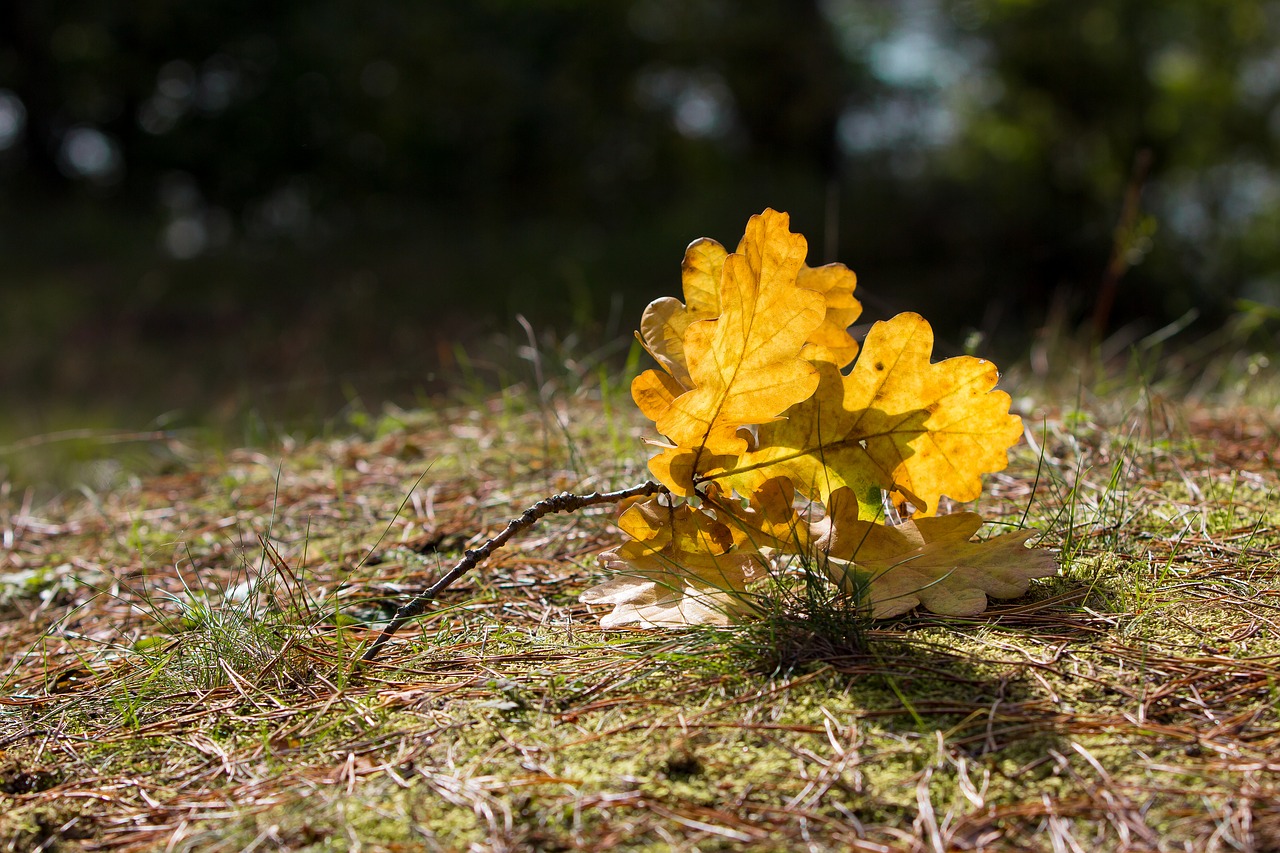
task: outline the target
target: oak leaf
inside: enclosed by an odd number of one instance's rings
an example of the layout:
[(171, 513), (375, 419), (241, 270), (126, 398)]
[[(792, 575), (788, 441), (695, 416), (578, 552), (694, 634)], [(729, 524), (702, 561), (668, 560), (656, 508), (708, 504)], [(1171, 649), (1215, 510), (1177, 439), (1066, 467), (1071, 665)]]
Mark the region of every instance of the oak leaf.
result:
[(798, 286), (822, 293), (826, 304), (823, 323), (809, 337), (801, 353), (802, 357), (812, 360), (830, 361), (840, 368), (847, 366), (857, 355), (859, 346), (847, 330), (861, 315), (861, 304), (853, 295), (856, 285), (856, 275), (843, 264), (834, 263), (815, 268), (803, 267), (797, 279)]
[[(725, 258), (720, 278), (720, 311), (716, 318), (693, 320), (683, 332), (683, 353), (690, 373), (688, 388), (669, 372), (650, 370), (639, 375), (632, 384), (633, 399), (673, 445), (701, 454), (736, 454), (746, 450), (746, 442), (736, 433), (740, 426), (767, 422), (812, 393), (817, 384), (817, 370), (799, 355), (809, 336), (823, 321), (826, 303), (821, 294), (795, 284), (808, 247), (803, 237), (788, 231), (788, 215), (768, 210), (750, 220), (739, 251)], [(688, 484), (668, 483), (678, 489), (687, 489)]]
[(935, 514), (940, 495), (967, 502), (981, 495), (981, 474), (1002, 470), (1007, 464), (1007, 449), (1022, 436), (1021, 419), (1009, 413), (1010, 397), (993, 389), (999, 377), (994, 364), (967, 356), (931, 363), (932, 331), (924, 318), (908, 312), (873, 326), (850, 373), (844, 376), (832, 362), (816, 361), (820, 379), (814, 395), (787, 410), (784, 418), (759, 427), (757, 448), (740, 455), (735, 465), (697, 475), (704, 480), (720, 479), (745, 494), (768, 479), (786, 475), (800, 491), (825, 502), (836, 489), (847, 487), (862, 495), (879, 488), (909, 498), (921, 515)]
[[(701, 238), (688, 245), (682, 264), (682, 288), (686, 302), (670, 297), (659, 298), (648, 305), (643, 313), (638, 336), (645, 348), (668, 374), (687, 390), (692, 385), (684, 349), (684, 335), (692, 321), (716, 318), (720, 312), (720, 281), (728, 252), (721, 243), (709, 238)], [(808, 337), (800, 353), (801, 357), (809, 360), (824, 359), (845, 367), (856, 356), (859, 346), (847, 330), (861, 314), (861, 303), (853, 296), (857, 276), (843, 264), (833, 263), (815, 268), (803, 265), (797, 275), (796, 286), (821, 293), (825, 303), (823, 321)], [(736, 252), (742, 253), (747, 249), (745, 235)]]
[[(938, 613), (967, 616), (983, 611), (989, 598), (1023, 595), (1031, 579), (1056, 573), (1053, 556), (1026, 548), (1030, 530), (971, 542), (983, 520), (974, 513), (935, 516), (943, 495), (963, 502), (979, 497), (982, 474), (1003, 469), (1023, 429), (1006, 393), (994, 390), (999, 375), (992, 364), (969, 356), (932, 363), (933, 331), (919, 315), (904, 314), (873, 326), (861, 350), (847, 331), (860, 313), (854, 274), (839, 263), (813, 269), (805, 265), (806, 240), (790, 231), (787, 214), (769, 210), (752, 218), (734, 254), (712, 239), (697, 240), (687, 248), (681, 272), (684, 302), (670, 297), (653, 301), (643, 314), (639, 338), (660, 366), (635, 378), (632, 397), (666, 440), (649, 469), (672, 493), (695, 502), (673, 504), (671, 494), (634, 504), (619, 519), (628, 541), (602, 555), (600, 562), (618, 576), (582, 594), (584, 603), (613, 605), (601, 626), (724, 624), (757, 613), (749, 586), (791, 556), (824, 568), (838, 586), (861, 595), (875, 617), (893, 616), (920, 605)], [(898, 526), (885, 525), (883, 496), (914, 505), (916, 515)]]
[(617, 523), (630, 538), (624, 544), (600, 555), (601, 565), (617, 576), (584, 592), (579, 598), (583, 603), (613, 605), (615, 610), (601, 619), (601, 626), (607, 628), (637, 623), (644, 627), (695, 624), (729, 624), (738, 613), (751, 609), (745, 593), (747, 584), (764, 576), (764, 564), (751, 548), (743, 549), (745, 534), (718, 519), (713, 513), (684, 504), (676, 507), (666, 506), (656, 497), (625, 509)]
[(1059, 571), (1054, 556), (1045, 550), (1026, 548), (1026, 541), (1037, 535), (1036, 531), (1023, 530), (975, 542), (970, 539), (984, 523), (977, 513), (966, 512), (936, 517), (913, 518), (896, 527), (862, 522), (845, 531), (842, 545), (832, 547), (825, 562), (832, 579), (847, 589), (861, 588), (875, 619), (904, 614), (922, 603), (925, 608), (941, 615), (974, 616), (986, 609), (988, 597), (1006, 599), (1025, 595), (1031, 579), (1050, 577)]
[(810, 551), (814, 537), (811, 524), (798, 513), (795, 504), (796, 495), (794, 485), (784, 476), (764, 482), (751, 494), (747, 505), (743, 506), (740, 501), (722, 492), (716, 484), (709, 484), (702, 495), (706, 506), (713, 507), (718, 517), (732, 529), (739, 540), (738, 549), (759, 552), (766, 550), (776, 553), (806, 553)]
[(768, 481), (744, 509), (713, 495), (718, 513), (740, 529), (754, 546), (766, 546), (777, 552), (800, 555), (812, 565), (824, 567), (835, 582), (850, 591), (860, 591), (874, 618), (887, 618), (905, 613), (921, 604), (933, 613), (956, 616), (973, 616), (985, 610), (988, 596), (1004, 599), (1025, 595), (1031, 579), (1054, 576), (1058, 569), (1055, 558), (1048, 551), (1026, 548), (1027, 541), (1038, 534), (1033, 530), (1018, 531), (981, 541), (970, 541), (985, 522), (973, 511), (930, 517), (916, 517), (894, 526), (860, 519), (857, 497), (846, 487), (831, 494), (823, 517), (806, 522), (792, 503), (794, 493), (785, 477)]
[(721, 276), (728, 253), (720, 243), (710, 238), (701, 238), (688, 245), (682, 264), (682, 287), (685, 298), (684, 304), (672, 297), (662, 297), (650, 303), (642, 314), (639, 337), (647, 350), (667, 373), (687, 390), (692, 384), (684, 352), (684, 336), (690, 324), (696, 320), (713, 319), (719, 315), (719, 292)]

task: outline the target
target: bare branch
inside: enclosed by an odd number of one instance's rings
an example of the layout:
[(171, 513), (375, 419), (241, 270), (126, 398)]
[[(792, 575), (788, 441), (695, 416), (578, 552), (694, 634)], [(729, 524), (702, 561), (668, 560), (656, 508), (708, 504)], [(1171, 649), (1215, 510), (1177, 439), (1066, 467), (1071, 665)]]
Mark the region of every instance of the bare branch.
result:
[(516, 534), (530, 527), (547, 514), (561, 512), (572, 512), (589, 506), (620, 501), (635, 496), (648, 496), (668, 490), (653, 480), (639, 485), (611, 492), (580, 495), (566, 492), (544, 499), (532, 505), (519, 516), (511, 520), (501, 532), (476, 549), (466, 551), (462, 560), (434, 584), (399, 607), (392, 620), (361, 657), (361, 665), (374, 661), (383, 645), (393, 637), (406, 622), (422, 614), (439, 595), (463, 575), (483, 561)]

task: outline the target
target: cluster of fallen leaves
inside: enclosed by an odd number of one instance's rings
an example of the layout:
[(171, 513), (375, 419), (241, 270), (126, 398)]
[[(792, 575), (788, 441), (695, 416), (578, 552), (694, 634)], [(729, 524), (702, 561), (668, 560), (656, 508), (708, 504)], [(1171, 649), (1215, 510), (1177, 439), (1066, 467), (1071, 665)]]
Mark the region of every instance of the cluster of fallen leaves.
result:
[[(639, 338), (661, 368), (644, 371), (631, 385), (635, 402), (665, 438), (648, 467), (669, 493), (631, 502), (618, 521), (628, 540), (600, 558), (616, 576), (583, 594), (583, 602), (615, 606), (601, 625), (726, 624), (754, 613), (752, 584), (800, 558), (865, 603), (874, 618), (898, 615), (921, 605), (938, 614), (973, 615), (985, 609), (988, 596), (1011, 598), (1025, 593), (1030, 579), (1050, 576), (1058, 570), (1051, 554), (1025, 547), (1034, 531), (1018, 531), (982, 541), (970, 541), (984, 521), (974, 512), (937, 516), (940, 497), (967, 502), (981, 495), (981, 475), (1005, 468), (1008, 450), (1022, 435), (1021, 419), (1009, 413), (1010, 397), (994, 388), (999, 377), (994, 364), (964, 356), (932, 363), (933, 330), (921, 316), (907, 312), (872, 326), (861, 349), (847, 330), (860, 314), (855, 275), (842, 264), (808, 267), (806, 239), (789, 231), (789, 215), (768, 209), (752, 219), (733, 254), (712, 239), (699, 239), (687, 248), (682, 269), (684, 302), (668, 297), (653, 301), (643, 313)], [(886, 505), (901, 519), (896, 525), (886, 520)]]

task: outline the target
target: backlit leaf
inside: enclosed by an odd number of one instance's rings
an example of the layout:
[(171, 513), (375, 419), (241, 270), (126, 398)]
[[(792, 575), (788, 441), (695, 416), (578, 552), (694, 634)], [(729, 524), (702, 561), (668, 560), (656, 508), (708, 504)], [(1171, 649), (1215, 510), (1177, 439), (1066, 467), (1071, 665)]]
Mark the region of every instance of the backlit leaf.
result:
[(825, 319), (824, 296), (795, 284), (808, 247), (803, 237), (788, 231), (788, 215), (769, 210), (751, 219), (739, 250), (725, 258), (720, 285), (720, 314), (714, 319), (694, 320), (683, 333), (683, 351), (689, 368), (689, 390), (674, 396), (681, 383), (668, 373), (651, 369), (637, 377), (632, 386), (633, 396), (644, 413), (655, 421), (658, 431), (676, 446), (701, 454), (739, 454), (748, 446), (736, 432), (740, 426), (767, 422), (811, 394), (817, 384), (817, 369), (799, 355), (809, 336)]
[(856, 275), (843, 264), (834, 263), (815, 268), (806, 267), (801, 270), (797, 282), (800, 287), (813, 290), (823, 294), (826, 305), (823, 323), (810, 336), (801, 353), (802, 357), (816, 361), (830, 361), (840, 368), (847, 366), (857, 355), (858, 345), (847, 330), (861, 316), (861, 303), (852, 295), (856, 285)]
[(660, 298), (649, 304), (642, 316), (639, 336), (646, 348), (659, 364), (687, 390), (692, 384), (684, 354), (684, 334), (694, 320), (712, 319), (719, 315), (719, 290), (724, 263), (728, 253), (720, 243), (709, 238), (700, 238), (687, 247), (682, 266), (682, 283), (685, 302), (669, 297)]
[[(699, 238), (687, 248), (682, 265), (682, 286), (685, 302), (666, 296), (650, 303), (642, 315), (639, 336), (645, 347), (666, 371), (687, 389), (691, 382), (684, 352), (684, 334), (694, 320), (715, 318), (720, 312), (720, 283), (727, 251), (720, 243), (709, 238)], [(832, 361), (840, 367), (847, 366), (857, 354), (858, 345), (847, 330), (861, 314), (861, 305), (853, 295), (857, 276), (843, 264), (834, 263), (815, 268), (802, 266), (797, 276), (797, 286), (822, 294), (825, 304), (823, 321), (808, 337), (801, 352), (803, 359)], [(744, 244), (739, 244), (738, 252), (744, 251)]]
[(988, 597), (1015, 598), (1026, 593), (1031, 579), (1054, 576), (1058, 569), (1054, 556), (1045, 550), (1026, 548), (1026, 541), (1038, 534), (1028, 529), (977, 542), (969, 541), (984, 522), (976, 513), (959, 513), (946, 516), (912, 519), (899, 526), (869, 524), (852, 531), (845, 539), (846, 547), (833, 549), (826, 564), (834, 580), (848, 587), (863, 585), (875, 619), (900, 615), (920, 605), (937, 614), (956, 616), (973, 616), (986, 609)]
[(749, 582), (763, 577), (764, 565), (753, 550), (740, 548), (746, 538), (708, 512), (685, 505), (670, 507), (653, 498), (629, 507), (619, 519), (619, 525), (630, 538), (624, 545), (601, 554), (601, 564), (617, 576), (584, 592), (579, 600), (589, 604), (614, 605), (614, 611), (600, 620), (604, 628), (636, 623), (641, 625), (730, 624), (735, 613), (748, 609), (742, 594)]
[(795, 482), (799, 491), (825, 501), (837, 488), (848, 487), (859, 493), (876, 486), (908, 497), (922, 514), (934, 514), (941, 494), (962, 502), (977, 498), (981, 491), (981, 474), (1004, 469), (1008, 450), (1022, 435), (1021, 419), (1009, 413), (1009, 395), (993, 389), (999, 376), (993, 364), (970, 356), (930, 363), (933, 335), (925, 319), (909, 312), (873, 326), (849, 375), (845, 376), (830, 362), (817, 362), (820, 378), (816, 394), (788, 410), (785, 418), (759, 427), (759, 448), (742, 455), (730, 473), (702, 476), (725, 481), (746, 494), (767, 479), (783, 475)]
[[(1052, 555), (1027, 548), (1030, 530), (971, 542), (983, 520), (973, 512), (936, 517), (941, 497), (970, 501), (981, 493), (981, 475), (1005, 468), (1008, 448), (1022, 436), (1021, 419), (1009, 413), (1009, 395), (994, 389), (998, 376), (993, 364), (969, 356), (932, 363), (933, 333), (921, 316), (906, 313), (872, 327), (861, 350), (847, 330), (860, 314), (855, 275), (841, 264), (807, 268), (805, 238), (790, 232), (788, 215), (768, 210), (751, 220), (734, 254), (712, 239), (697, 240), (687, 248), (681, 272), (684, 300), (657, 299), (644, 311), (639, 337), (661, 368), (638, 375), (631, 388), (636, 402), (664, 437), (649, 469), (674, 494), (690, 501), (672, 505), (672, 494), (633, 504), (619, 519), (628, 541), (600, 557), (616, 577), (584, 593), (583, 602), (613, 606), (601, 625), (725, 624), (757, 612), (749, 586), (772, 567), (820, 566), (838, 586), (860, 595), (876, 617), (893, 616), (920, 605), (940, 614), (973, 615), (985, 609), (988, 599), (1023, 595), (1030, 580), (1057, 572)], [(903, 515), (908, 501), (915, 514), (899, 525), (884, 524), (886, 493)]]

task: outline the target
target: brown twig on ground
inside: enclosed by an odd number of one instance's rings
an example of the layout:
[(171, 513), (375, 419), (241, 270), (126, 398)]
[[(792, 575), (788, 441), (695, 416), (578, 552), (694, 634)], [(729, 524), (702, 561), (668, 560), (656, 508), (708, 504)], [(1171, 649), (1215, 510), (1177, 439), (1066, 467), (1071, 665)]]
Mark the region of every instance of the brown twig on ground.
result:
[(373, 662), (384, 644), (393, 637), (406, 622), (422, 614), (438, 595), (504, 544), (514, 535), (530, 527), (545, 515), (555, 512), (572, 512), (590, 506), (616, 502), (632, 497), (653, 495), (667, 490), (660, 484), (652, 480), (636, 486), (605, 493), (596, 492), (580, 495), (564, 492), (537, 502), (509, 522), (501, 532), (476, 549), (466, 551), (462, 560), (434, 584), (399, 607), (392, 620), (376, 638), (360, 659), (361, 665)]

